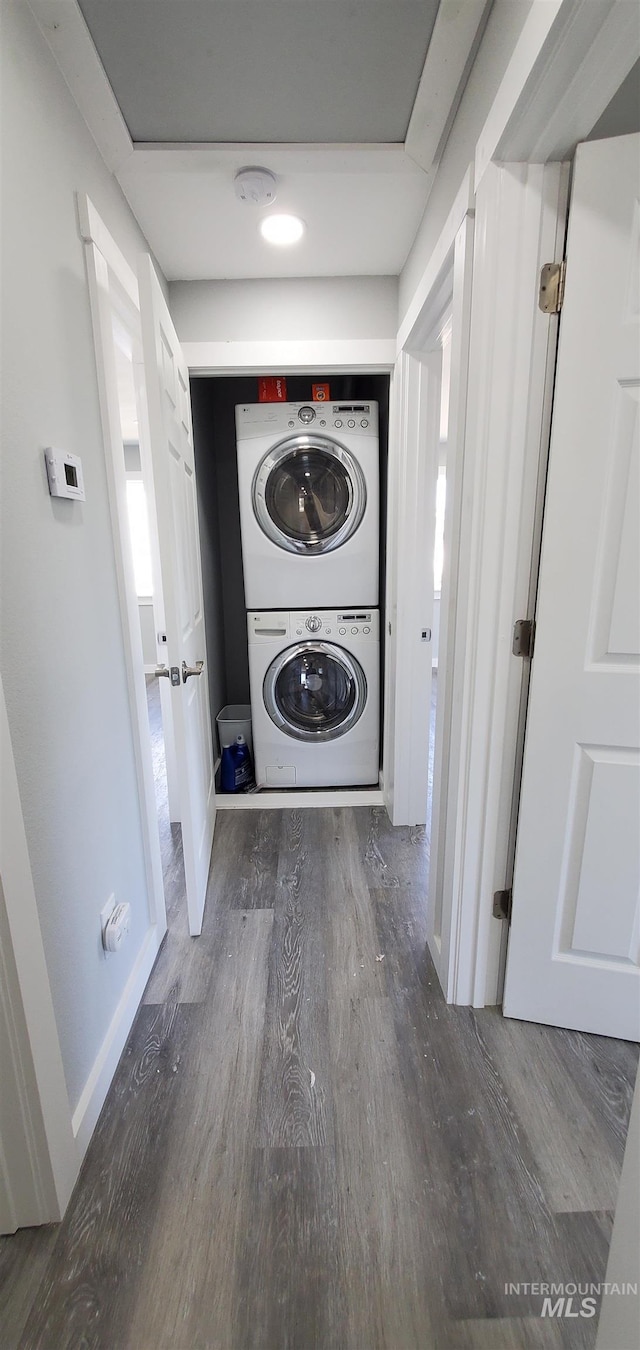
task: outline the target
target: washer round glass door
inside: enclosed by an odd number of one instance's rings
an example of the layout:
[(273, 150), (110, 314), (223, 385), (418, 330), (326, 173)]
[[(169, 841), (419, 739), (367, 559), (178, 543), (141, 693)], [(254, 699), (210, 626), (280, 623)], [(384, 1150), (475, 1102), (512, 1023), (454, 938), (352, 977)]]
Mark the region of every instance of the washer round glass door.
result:
[(356, 659), (341, 648), (329, 643), (309, 641), (298, 644), (282, 653), (273, 661), (266, 674), (263, 689), (265, 707), (275, 725), (294, 739), (310, 742), (330, 741), (341, 737), (355, 725), (364, 710), (367, 693), (365, 674)]
[(361, 468), (354, 456), (342, 445), (324, 436), (306, 433), (289, 437), (272, 448), (259, 465), (253, 484), (253, 504), (256, 517), (265, 534), (282, 549), (299, 554), (313, 555), (336, 549), (352, 536), (362, 520), (366, 503), (366, 485)]

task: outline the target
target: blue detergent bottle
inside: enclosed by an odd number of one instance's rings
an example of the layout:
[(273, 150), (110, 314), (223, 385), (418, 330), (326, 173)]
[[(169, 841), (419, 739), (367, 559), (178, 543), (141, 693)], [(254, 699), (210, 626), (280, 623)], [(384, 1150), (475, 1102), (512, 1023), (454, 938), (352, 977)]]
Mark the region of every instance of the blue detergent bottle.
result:
[(246, 791), (254, 784), (253, 767), (250, 752), (243, 735), (239, 734), (233, 744), (223, 749), (221, 764), (221, 787), (223, 792), (230, 793)]

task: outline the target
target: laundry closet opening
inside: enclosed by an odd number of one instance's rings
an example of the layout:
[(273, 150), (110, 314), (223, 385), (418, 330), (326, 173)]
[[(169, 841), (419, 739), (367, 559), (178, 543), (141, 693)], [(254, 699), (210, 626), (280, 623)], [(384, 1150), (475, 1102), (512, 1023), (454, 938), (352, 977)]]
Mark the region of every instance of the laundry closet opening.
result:
[[(384, 665), (389, 374), (320, 372), (286, 376), (286, 403), (259, 403), (259, 379), (257, 375), (191, 377), (191, 393), (199, 512), (209, 687), (216, 756), (222, 755), (216, 718), (223, 708), (252, 705), (256, 774), (266, 806), (268, 790), (379, 789), (382, 748)], [(313, 385), (328, 385), (329, 399), (313, 400)], [(247, 449), (239, 476), (237, 439)], [(242, 409), (239, 436), (235, 409)], [(245, 793), (233, 799), (249, 805)]]

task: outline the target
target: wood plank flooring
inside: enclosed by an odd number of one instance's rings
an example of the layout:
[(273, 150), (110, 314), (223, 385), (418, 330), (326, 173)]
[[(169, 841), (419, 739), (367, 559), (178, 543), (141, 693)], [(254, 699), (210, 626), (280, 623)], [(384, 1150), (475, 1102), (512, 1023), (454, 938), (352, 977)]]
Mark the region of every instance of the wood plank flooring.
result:
[[(423, 830), (392, 829), (382, 808), (219, 813), (203, 935), (193, 941), (180, 929), (179, 905), (99, 1122), (63, 1225), (0, 1241), (0, 1350), (337, 1350), (591, 1350), (597, 1321), (540, 1319), (541, 1297), (505, 1293), (506, 1282), (603, 1281), (638, 1052), (633, 1045), (503, 1019), (499, 1011), (446, 1007), (425, 944), (425, 880), (429, 854)], [(30, 1301), (25, 1296), (27, 1269), (33, 1270)]]

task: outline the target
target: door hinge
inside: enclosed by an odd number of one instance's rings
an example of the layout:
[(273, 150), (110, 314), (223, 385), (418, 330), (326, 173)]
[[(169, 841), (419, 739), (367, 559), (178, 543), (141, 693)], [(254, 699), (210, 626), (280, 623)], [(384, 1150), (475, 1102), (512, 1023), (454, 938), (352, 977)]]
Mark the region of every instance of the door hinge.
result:
[(543, 313), (552, 315), (560, 312), (563, 303), (566, 271), (566, 261), (544, 264), (541, 270), (538, 302), (540, 309)]
[(509, 923), (511, 922), (512, 908), (512, 888), (496, 891), (493, 896), (493, 917), (505, 920)]
[(515, 621), (513, 632), (512, 647), (512, 655), (531, 658), (533, 654), (535, 630), (535, 624), (533, 620), (529, 619)]

